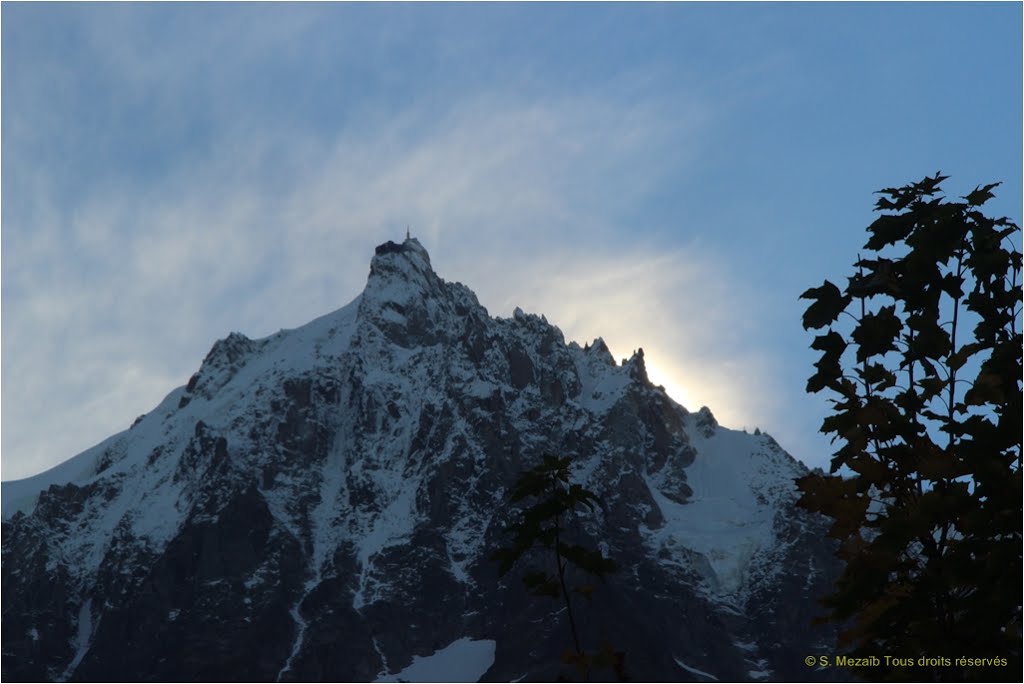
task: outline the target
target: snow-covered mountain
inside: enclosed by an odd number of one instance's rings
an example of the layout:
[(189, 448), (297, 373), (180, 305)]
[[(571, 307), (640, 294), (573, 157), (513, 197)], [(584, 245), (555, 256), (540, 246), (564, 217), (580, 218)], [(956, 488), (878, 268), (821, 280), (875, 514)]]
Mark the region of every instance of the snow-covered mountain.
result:
[(604, 638), (625, 652), (631, 677), (648, 681), (814, 679), (803, 657), (832, 651), (833, 633), (809, 624), (837, 571), (822, 522), (795, 508), (794, 479), (807, 471), (767, 435), (725, 430), (706, 408), (691, 414), (647, 380), (642, 349), (618, 365), (600, 339), (581, 348), (543, 318), (516, 310), (512, 318), (492, 318), (467, 287), (438, 278), (417, 239), (378, 246), (363, 293), (348, 305), (302, 327), (255, 341), (235, 332), (215, 344), (193, 377), (130, 427), (41, 476), (3, 484), (3, 676), (5, 680), (280, 680), (395, 681), (402, 679), (553, 680), (560, 672), (559, 654), (570, 645), (560, 603), (527, 595), (515, 572), (500, 580), (489, 554), (504, 542), (499, 533), (510, 514), (505, 495), (517, 476), (547, 453), (573, 456), (573, 477), (603, 498), (603, 508), (581, 519), (574, 534), (602, 547), (621, 567), (579, 610), (585, 641), (594, 647)]

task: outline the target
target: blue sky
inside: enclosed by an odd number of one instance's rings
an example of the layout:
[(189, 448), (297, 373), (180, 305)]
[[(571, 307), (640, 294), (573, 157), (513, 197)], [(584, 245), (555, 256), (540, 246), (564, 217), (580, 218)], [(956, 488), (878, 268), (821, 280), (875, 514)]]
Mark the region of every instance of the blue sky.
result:
[(817, 431), (826, 406), (802, 391), (815, 359), (800, 323), (802, 290), (847, 276), (873, 217), (873, 192), (943, 170), (949, 196), (965, 194), (981, 183), (1004, 181), (990, 212), (1022, 218), (1022, 12), (1020, 3), (716, 4), (3, 4), (2, 15), (2, 468), (4, 480), (40, 473), (128, 425), (194, 372), (212, 343), (234, 329), (255, 338), (298, 325), (347, 303), (363, 288), (373, 246), (413, 228), (442, 277), (472, 286), (492, 315), (508, 316), (515, 306), (545, 315), (581, 344), (601, 334), (618, 358), (644, 346), (651, 375), (692, 411), (707, 404), (725, 426), (765, 429), (809, 465), (826, 465), (831, 446)]

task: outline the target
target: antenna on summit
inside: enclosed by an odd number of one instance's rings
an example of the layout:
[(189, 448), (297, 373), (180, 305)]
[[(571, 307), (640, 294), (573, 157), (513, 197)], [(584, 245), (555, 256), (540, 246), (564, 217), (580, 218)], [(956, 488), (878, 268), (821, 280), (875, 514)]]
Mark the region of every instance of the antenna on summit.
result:
[(409, 240), (410, 238), (410, 233), (408, 223), (407, 225), (407, 229), (406, 240)]

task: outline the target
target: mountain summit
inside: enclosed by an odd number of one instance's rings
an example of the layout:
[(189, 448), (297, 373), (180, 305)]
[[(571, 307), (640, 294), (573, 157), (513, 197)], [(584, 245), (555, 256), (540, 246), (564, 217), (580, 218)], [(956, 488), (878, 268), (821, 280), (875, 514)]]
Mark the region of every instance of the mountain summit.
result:
[(499, 533), (511, 512), (505, 499), (518, 474), (549, 453), (573, 457), (572, 476), (604, 501), (574, 533), (600, 547), (620, 568), (580, 611), (581, 631), (590, 644), (605, 639), (624, 651), (630, 676), (646, 681), (808, 679), (805, 655), (831, 652), (832, 632), (813, 632), (810, 623), (837, 570), (820, 521), (795, 508), (794, 479), (807, 471), (769, 436), (724, 429), (706, 408), (691, 414), (647, 380), (642, 349), (618, 365), (601, 339), (581, 348), (543, 318), (516, 310), (511, 318), (492, 318), (467, 286), (441, 280), (417, 239), (377, 246), (364, 292), (348, 305), (302, 327), (255, 340), (236, 332), (215, 343), (194, 376), (126, 430), (37, 477), (3, 484), (3, 677), (7, 680), (338, 680), (554, 681), (566, 643), (565, 616), (555, 602), (527, 596), (515, 572), (500, 580), (489, 554), (503, 543)]

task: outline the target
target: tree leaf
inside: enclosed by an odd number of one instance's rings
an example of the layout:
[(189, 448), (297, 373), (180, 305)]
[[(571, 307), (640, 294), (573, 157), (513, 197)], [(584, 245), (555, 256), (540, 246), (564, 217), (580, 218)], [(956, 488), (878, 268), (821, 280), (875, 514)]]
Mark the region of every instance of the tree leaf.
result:
[(803, 314), (802, 320), (804, 329), (817, 329), (827, 326), (833, 322), (851, 301), (850, 297), (842, 293), (836, 285), (826, 280), (819, 288), (810, 288), (800, 295), (800, 299), (809, 299), (814, 301)]
[(983, 187), (978, 187), (964, 198), (970, 206), (974, 207), (983, 205), (986, 202), (994, 197), (992, 190), (1002, 184), (997, 182), (997, 183), (988, 184)]
[(882, 307), (877, 313), (865, 314), (852, 334), (853, 341), (858, 344), (857, 355), (858, 361), (863, 361), (873, 356), (884, 354), (895, 349), (899, 334), (903, 327), (903, 322), (895, 315), (895, 306)]

